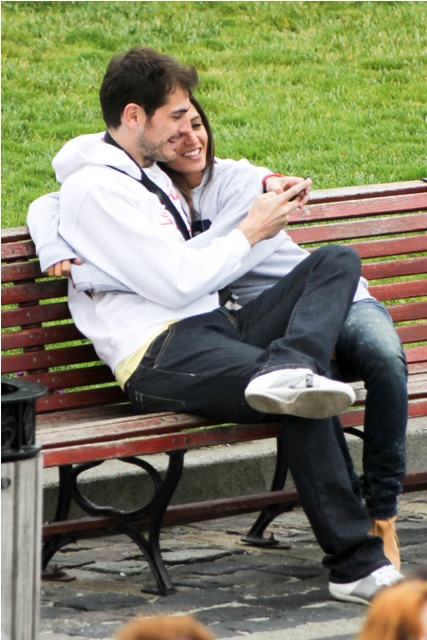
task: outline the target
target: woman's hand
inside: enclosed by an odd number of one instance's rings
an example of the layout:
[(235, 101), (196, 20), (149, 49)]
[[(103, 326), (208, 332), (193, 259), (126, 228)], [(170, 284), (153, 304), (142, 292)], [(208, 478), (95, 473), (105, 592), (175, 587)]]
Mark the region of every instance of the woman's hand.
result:
[[(279, 194), (302, 182), (304, 179), (300, 177), (292, 176), (271, 176), (266, 179), (265, 184), (265, 192), (273, 192)], [(305, 191), (303, 195), (308, 197), (310, 191), (310, 187)]]
[(262, 240), (273, 237), (286, 226), (289, 216), (292, 212), (306, 203), (308, 199), (306, 192), (310, 187), (312, 183), (311, 179), (307, 178), (302, 180), (298, 178), (298, 182), (290, 188), (278, 194), (274, 192), (269, 192), (257, 197), (247, 215), (237, 228), (243, 232), (251, 246)]

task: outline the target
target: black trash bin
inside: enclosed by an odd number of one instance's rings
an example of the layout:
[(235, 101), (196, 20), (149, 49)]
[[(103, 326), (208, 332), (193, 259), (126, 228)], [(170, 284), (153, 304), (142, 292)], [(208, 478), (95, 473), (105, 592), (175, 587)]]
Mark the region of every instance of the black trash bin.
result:
[(46, 389), (42, 385), (19, 379), (1, 377), (1, 407), (2, 411), (1, 428), (1, 532), (2, 540), (1, 563), (1, 587), (2, 637), (12, 640), (35, 640), (38, 636), (40, 597), (41, 521), (42, 515), (42, 460), (39, 447), (35, 440), (35, 400), (46, 393)]

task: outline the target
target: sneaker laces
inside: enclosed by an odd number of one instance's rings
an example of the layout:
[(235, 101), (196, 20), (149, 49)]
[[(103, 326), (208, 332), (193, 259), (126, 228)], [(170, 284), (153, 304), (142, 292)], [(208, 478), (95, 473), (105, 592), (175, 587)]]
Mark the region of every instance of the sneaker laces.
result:
[(393, 565), (386, 565), (373, 572), (373, 576), (378, 586), (390, 586), (401, 580), (404, 576), (398, 572)]
[(400, 546), (400, 541), (396, 530), (393, 524), (392, 519), (386, 519), (373, 519), (372, 524), (373, 522), (373, 534), (379, 536), (383, 538), (386, 532), (384, 526), (382, 526), (382, 522), (387, 523), (386, 525), (388, 532), (390, 529), (392, 534), (395, 540), (398, 547)]
[[(311, 372), (306, 372), (302, 373), (297, 373), (293, 378), (289, 378), (286, 376), (285, 380), (288, 387), (292, 389), (297, 389), (312, 388), (317, 385), (315, 385), (314, 374)], [(282, 378), (277, 378), (272, 386), (276, 387), (282, 385)]]

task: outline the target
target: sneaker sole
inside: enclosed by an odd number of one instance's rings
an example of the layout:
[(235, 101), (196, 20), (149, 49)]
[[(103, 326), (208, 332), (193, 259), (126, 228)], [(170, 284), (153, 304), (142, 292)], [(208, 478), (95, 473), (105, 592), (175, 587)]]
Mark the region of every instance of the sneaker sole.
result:
[(294, 415), (300, 417), (316, 419), (326, 418), (339, 414), (350, 406), (355, 400), (348, 393), (335, 390), (313, 388), (309, 389), (303, 389), (298, 392), (290, 399), (281, 398), (277, 393), (265, 391), (259, 393), (248, 391), (246, 394), (246, 400), (250, 407), (262, 413), (267, 413), (285, 415)]
[(370, 601), (365, 598), (357, 596), (350, 594), (343, 594), (335, 592), (329, 588), (330, 595), (335, 599), (340, 601), (356, 603), (362, 604), (368, 606), (370, 605)]

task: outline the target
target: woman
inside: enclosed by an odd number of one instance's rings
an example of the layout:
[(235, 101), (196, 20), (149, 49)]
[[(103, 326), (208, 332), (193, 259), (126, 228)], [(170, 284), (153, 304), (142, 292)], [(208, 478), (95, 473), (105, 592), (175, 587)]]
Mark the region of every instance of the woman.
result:
[[(385, 307), (372, 298), (367, 289), (367, 283), (362, 278), (337, 344), (334, 377), (346, 382), (363, 379), (367, 392), (365, 417), (362, 489), (367, 511), (372, 521), (371, 533), (383, 538), (385, 555), (399, 571), (401, 565), (396, 532), (397, 500), (405, 473), (405, 442), (407, 418), (406, 361), (400, 341)], [(300, 182), (302, 178), (274, 175), (266, 169), (255, 167), (245, 160), (222, 160), (215, 158), (213, 139), (207, 116), (193, 97), (190, 112), (192, 131), (177, 142), (178, 157), (175, 161), (162, 167), (177, 185), (190, 212), (194, 228), (205, 231), (189, 240), (195, 247), (202, 246), (214, 237), (228, 233), (246, 215), (253, 200), (264, 190), (282, 191)], [(282, 230), (276, 237), (257, 243), (243, 262), (241, 272), (229, 287), (240, 304), (245, 304), (271, 286), (309, 255)], [(58, 206), (52, 196), (45, 196), (30, 213), (33, 234), (44, 236), (44, 242), (39, 240), (36, 244), (50, 247), (50, 255), (45, 258), (41, 249), (40, 256), (42, 267), (50, 275), (69, 275), (71, 260), (76, 258), (75, 252), (58, 238)], [(124, 290), (124, 285), (90, 270), (90, 265), (72, 267), (72, 276), (77, 288), (101, 290), (105, 288)], [(351, 465), (342, 431), (339, 427), (337, 434), (351, 470)], [(306, 201), (308, 189), (299, 196), (302, 203)], [(353, 478), (356, 492), (358, 487)]]
[[(405, 442), (407, 418), (406, 363), (402, 347), (385, 307), (372, 298), (365, 287), (366, 283), (361, 282), (336, 349), (336, 375), (339, 379), (349, 381), (363, 380), (367, 390), (365, 419), (364, 470), (362, 489), (372, 524), (371, 533), (383, 537), (386, 555), (396, 568), (400, 569), (400, 557), (396, 532), (397, 499), (405, 471)], [(240, 166), (241, 179), (248, 175), (247, 185), (253, 181), (254, 187), (246, 189), (246, 200), (240, 203), (246, 207), (251, 198), (256, 196), (256, 175), (259, 170), (246, 163), (215, 160), (213, 140), (207, 116), (194, 99), (191, 114), (193, 133), (182, 140), (179, 157), (164, 168), (184, 194), (194, 217), (205, 217), (205, 212), (219, 211), (213, 221), (221, 217), (233, 225), (238, 207), (231, 206), (235, 189), (234, 182), (224, 177), (232, 175), (231, 165)], [(230, 286), (240, 303), (246, 303), (274, 284), (280, 276), (294, 268), (307, 254), (283, 232), (281, 244), (261, 262)], [(262, 170), (267, 191), (285, 189), (301, 179), (274, 175), (269, 178), (267, 170)]]

